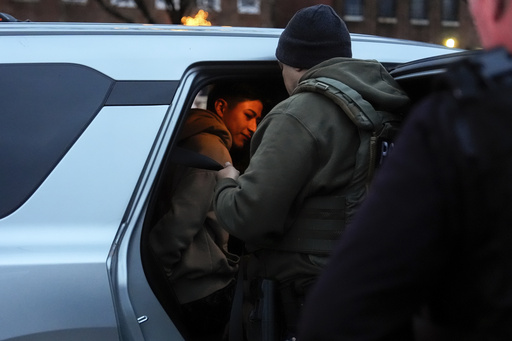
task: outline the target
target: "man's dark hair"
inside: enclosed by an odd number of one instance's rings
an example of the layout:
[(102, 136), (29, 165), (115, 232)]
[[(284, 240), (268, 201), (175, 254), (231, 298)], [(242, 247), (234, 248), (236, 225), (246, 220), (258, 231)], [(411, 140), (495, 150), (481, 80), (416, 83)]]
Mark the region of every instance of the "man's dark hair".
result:
[(221, 98), (225, 100), (230, 104), (237, 104), (243, 101), (251, 100), (259, 100), (264, 102), (263, 97), (258, 88), (258, 86), (245, 82), (235, 82), (222, 82), (216, 83), (210, 91), (208, 95), (207, 104), (207, 109), (211, 111), (215, 111), (214, 106), (216, 100)]

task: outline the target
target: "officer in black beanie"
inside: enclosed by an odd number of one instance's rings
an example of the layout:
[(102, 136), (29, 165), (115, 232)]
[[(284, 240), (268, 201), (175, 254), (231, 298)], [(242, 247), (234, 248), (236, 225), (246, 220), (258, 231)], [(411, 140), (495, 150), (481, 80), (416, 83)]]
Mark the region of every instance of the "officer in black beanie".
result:
[[(215, 190), (214, 208), (219, 221), (227, 231), (245, 242), (250, 255), (247, 265), (247, 277), (253, 280), (254, 293), (259, 294), (261, 286), (257, 279), (271, 280), (277, 287), (276, 311), (282, 312), (282, 327), (278, 332), (278, 340), (293, 340), (297, 330), (297, 323), (305, 297), (327, 262), (331, 249), (366, 192), (366, 177), (370, 161), (358, 154), (363, 149), (357, 127), (336, 103), (322, 94), (308, 91), (296, 91), (300, 81), (316, 81), (320, 77), (343, 83), (379, 110), (393, 112), (407, 104), (408, 98), (379, 62), (353, 59), (350, 35), (345, 24), (332, 8), (326, 5), (316, 5), (298, 11), (283, 31), (276, 50), (276, 56), (282, 69), (283, 80), (290, 97), (279, 104), (262, 120), (251, 142), (251, 160), (243, 176), (230, 164), (218, 173), (219, 180)], [(265, 318), (258, 315), (261, 310), (256, 308), (246, 319), (248, 331), (254, 322)]]
[(281, 35), (276, 51), (276, 56), (278, 60), (284, 64), (294, 67), (308, 69), (326, 60), (336, 57), (352, 57), (350, 34), (344, 22), (336, 13), (332, 8), (326, 5), (316, 5), (298, 11), (289, 22)]

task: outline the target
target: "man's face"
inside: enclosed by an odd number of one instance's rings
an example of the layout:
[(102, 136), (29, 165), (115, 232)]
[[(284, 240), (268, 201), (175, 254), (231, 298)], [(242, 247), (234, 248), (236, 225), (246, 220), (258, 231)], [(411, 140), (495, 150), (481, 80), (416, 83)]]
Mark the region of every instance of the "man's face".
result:
[(263, 107), (262, 101), (258, 100), (243, 101), (238, 103), (232, 103), (229, 105), (225, 100), (219, 100), (224, 102), (225, 106), (219, 114), (222, 118), (225, 124), (232, 136), (232, 146), (235, 148), (242, 148), (251, 138), (257, 127), (257, 123), (261, 118)]
[(467, 0), (468, 6), (473, 19), (483, 47), (489, 49), (504, 45), (510, 46), (510, 22), (512, 14), (510, 7), (512, 4), (509, 0), (494, 0), (490, 1), (486, 0)]
[(485, 33), (489, 31), (489, 22), (488, 20), (490, 8), (489, 4), (484, 4), (480, 1), (467, 1), (470, 13), (471, 13), (476, 28), (479, 35), (480, 40), (483, 46), (487, 48), (487, 45), (489, 36)]

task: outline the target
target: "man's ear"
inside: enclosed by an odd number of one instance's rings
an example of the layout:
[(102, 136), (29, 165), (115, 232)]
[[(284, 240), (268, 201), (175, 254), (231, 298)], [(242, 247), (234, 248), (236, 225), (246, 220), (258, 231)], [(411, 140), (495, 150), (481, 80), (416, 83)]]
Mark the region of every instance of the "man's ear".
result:
[(224, 99), (220, 98), (215, 101), (214, 107), (217, 114), (221, 117), (223, 117), (224, 112), (226, 109), (228, 105), (226, 101)]

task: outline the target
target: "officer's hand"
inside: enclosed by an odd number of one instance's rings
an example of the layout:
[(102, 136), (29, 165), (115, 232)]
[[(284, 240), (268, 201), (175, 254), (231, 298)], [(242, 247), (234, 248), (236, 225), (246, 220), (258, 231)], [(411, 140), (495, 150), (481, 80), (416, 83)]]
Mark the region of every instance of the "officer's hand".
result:
[(219, 180), (225, 178), (231, 178), (235, 180), (237, 180), (240, 174), (240, 173), (235, 167), (234, 168), (230, 162), (226, 162), (224, 168), (217, 172), (217, 180)]

